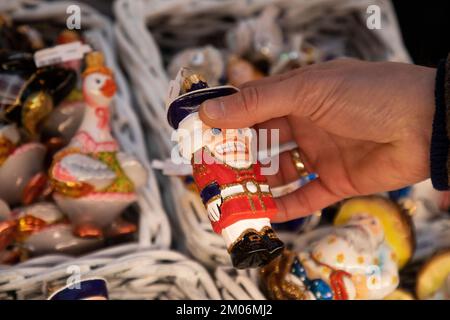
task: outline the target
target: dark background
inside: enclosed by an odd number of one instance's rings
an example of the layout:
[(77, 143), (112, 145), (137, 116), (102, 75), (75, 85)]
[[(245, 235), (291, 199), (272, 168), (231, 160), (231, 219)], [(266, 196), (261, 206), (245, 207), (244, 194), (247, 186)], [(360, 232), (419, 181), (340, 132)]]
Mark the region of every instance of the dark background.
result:
[(402, 33), (404, 42), (411, 56), (416, 64), (431, 66), (436, 66), (437, 62), (446, 56), (450, 51), (450, 12), (449, 8), (450, 1), (446, 0), (423, 1), (394, 0), (393, 3), (396, 10), (398, 19)]

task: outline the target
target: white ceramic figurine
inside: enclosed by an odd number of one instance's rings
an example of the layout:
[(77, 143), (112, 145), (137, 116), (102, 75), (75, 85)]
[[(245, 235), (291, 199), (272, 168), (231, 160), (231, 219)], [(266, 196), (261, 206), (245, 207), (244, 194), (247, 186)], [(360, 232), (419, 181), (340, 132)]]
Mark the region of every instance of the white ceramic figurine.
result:
[(307, 248), (297, 254), (285, 253), (282, 258), (277, 260), (262, 270), (262, 282), (269, 296), (278, 299), (330, 299), (339, 300), (368, 299), (382, 299), (392, 293), (397, 287), (399, 283), (399, 275), (398, 270), (411, 258), (414, 247), (414, 235), (410, 218), (399, 206), (387, 199), (379, 197), (361, 197), (346, 201), (341, 208), (335, 219), (335, 226), (329, 234), (322, 237)]
[(103, 55), (97, 51), (86, 56), (87, 67), (83, 74), (83, 92), (86, 108), (82, 122), (77, 132), (68, 145), (54, 156), (53, 163), (50, 169), (50, 176), (55, 191), (54, 198), (58, 205), (68, 216), (75, 228), (75, 234), (82, 236), (103, 236), (105, 231), (131, 203), (136, 202), (136, 190), (147, 182), (147, 171), (137, 159), (120, 151), (117, 141), (112, 137), (109, 123), (110, 105), (116, 91), (116, 87), (111, 69), (104, 66)]

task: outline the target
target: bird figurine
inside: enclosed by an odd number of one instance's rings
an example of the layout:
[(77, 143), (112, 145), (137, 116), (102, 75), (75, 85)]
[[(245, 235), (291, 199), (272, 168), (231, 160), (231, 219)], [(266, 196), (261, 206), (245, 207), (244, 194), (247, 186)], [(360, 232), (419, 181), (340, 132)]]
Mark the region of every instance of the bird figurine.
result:
[[(67, 146), (54, 155), (49, 172), (50, 179), (54, 190), (53, 196), (56, 203), (68, 216), (74, 226), (74, 234), (81, 237), (102, 237), (108, 234), (108, 230), (117, 220), (126, 207), (136, 201), (138, 188), (144, 185), (147, 180), (147, 171), (137, 159), (120, 151), (117, 141), (113, 138), (109, 124), (110, 104), (116, 91), (116, 86), (112, 71), (104, 65), (104, 56), (99, 52), (91, 52), (86, 57), (86, 68), (83, 73), (82, 91), (86, 106), (84, 117), (78, 130)], [(125, 229), (130, 230), (129, 226), (124, 225)]]

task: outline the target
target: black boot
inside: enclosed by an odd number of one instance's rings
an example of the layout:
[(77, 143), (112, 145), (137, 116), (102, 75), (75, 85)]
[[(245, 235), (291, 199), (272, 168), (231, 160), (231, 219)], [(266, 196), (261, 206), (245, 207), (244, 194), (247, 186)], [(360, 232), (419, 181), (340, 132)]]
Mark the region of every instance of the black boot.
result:
[(277, 257), (283, 252), (284, 248), (284, 244), (278, 237), (272, 228), (266, 228), (263, 233), (262, 236), (264, 242), (268, 251), (269, 251), (269, 258), (267, 262), (268, 263)]
[(238, 269), (253, 268), (259, 267), (265, 265), (269, 258), (270, 254), (262, 237), (257, 232), (253, 231), (247, 231), (242, 235), (240, 240), (233, 245), (230, 250), (229, 250), (233, 266)]

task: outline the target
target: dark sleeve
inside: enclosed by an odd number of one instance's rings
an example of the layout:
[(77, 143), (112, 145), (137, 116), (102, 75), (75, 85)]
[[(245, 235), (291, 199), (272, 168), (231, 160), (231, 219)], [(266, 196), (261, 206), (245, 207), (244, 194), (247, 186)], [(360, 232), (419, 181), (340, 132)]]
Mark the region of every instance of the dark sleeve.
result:
[(213, 182), (201, 189), (200, 195), (202, 199), (203, 204), (206, 205), (211, 199), (220, 195), (221, 193), (219, 185), (218, 186), (217, 182)]
[(437, 69), (435, 87), (435, 112), (433, 122), (430, 155), (430, 170), (431, 178), (434, 188), (438, 190), (449, 190), (449, 169), (450, 165), (449, 152), (450, 113), (450, 70), (449, 66), (450, 62), (450, 56), (440, 62)]

